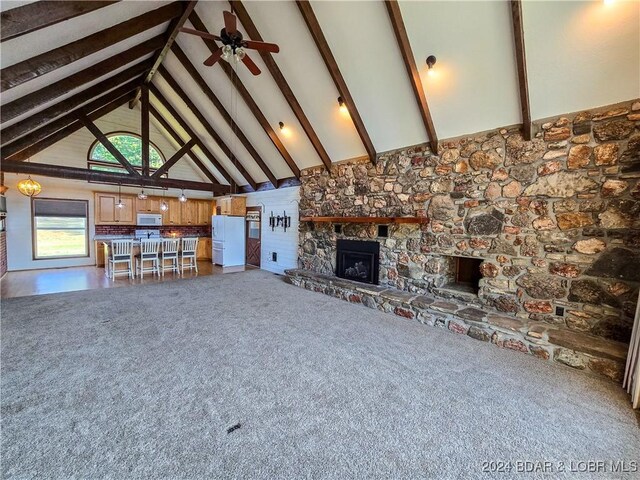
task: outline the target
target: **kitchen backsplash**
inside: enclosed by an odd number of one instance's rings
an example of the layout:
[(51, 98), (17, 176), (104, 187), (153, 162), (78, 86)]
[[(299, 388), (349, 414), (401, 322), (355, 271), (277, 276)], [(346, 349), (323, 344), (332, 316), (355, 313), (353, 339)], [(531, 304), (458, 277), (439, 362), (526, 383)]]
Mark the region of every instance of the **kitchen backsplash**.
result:
[[(159, 229), (162, 236), (170, 236), (174, 235), (180, 237), (186, 236), (209, 237), (211, 236), (211, 226), (160, 226)], [(131, 225), (95, 225), (95, 235), (134, 235), (136, 229), (144, 227), (138, 227)]]

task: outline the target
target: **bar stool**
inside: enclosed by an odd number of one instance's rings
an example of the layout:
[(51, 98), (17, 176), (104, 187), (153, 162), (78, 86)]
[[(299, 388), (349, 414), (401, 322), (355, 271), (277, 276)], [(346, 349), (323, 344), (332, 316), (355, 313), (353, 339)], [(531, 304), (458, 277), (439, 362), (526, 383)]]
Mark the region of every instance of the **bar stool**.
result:
[[(151, 272), (160, 275), (159, 264), (159, 260), (160, 240), (156, 239), (142, 239), (140, 243), (140, 253), (136, 257), (136, 272), (140, 271), (140, 277), (143, 278), (144, 272)], [(145, 262), (151, 262), (151, 266), (145, 266)]]
[[(180, 273), (178, 262), (178, 251), (180, 239), (162, 239), (162, 248), (160, 264), (160, 269), (163, 277), (166, 270), (174, 272)], [(170, 262), (168, 266), (166, 263), (166, 260)]]
[[(182, 238), (182, 243), (180, 255), (180, 267), (183, 275), (184, 274), (185, 268), (190, 270), (195, 268), (195, 272), (198, 273), (198, 270), (196, 258), (198, 240), (197, 236), (192, 238)], [(185, 264), (185, 260), (187, 260), (186, 266)]]
[[(114, 280), (116, 275), (121, 274), (127, 274), (130, 278), (134, 278), (135, 275), (133, 269), (132, 262), (133, 240), (112, 240), (110, 244), (111, 245), (108, 260), (109, 277)], [(118, 270), (116, 268), (117, 265), (123, 263), (127, 264), (127, 268)]]

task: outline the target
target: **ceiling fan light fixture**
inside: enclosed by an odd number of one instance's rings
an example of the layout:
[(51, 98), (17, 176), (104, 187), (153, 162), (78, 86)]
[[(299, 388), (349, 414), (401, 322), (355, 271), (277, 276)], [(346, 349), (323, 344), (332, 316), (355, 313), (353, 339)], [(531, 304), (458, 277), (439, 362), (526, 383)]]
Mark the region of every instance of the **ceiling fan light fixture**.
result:
[(240, 47), (236, 49), (235, 54), (236, 61), (242, 61), (246, 55), (246, 54), (245, 50), (241, 47)]
[(228, 62), (232, 57), (233, 53), (233, 48), (229, 45), (224, 45), (222, 48), (222, 54), (221, 58)]

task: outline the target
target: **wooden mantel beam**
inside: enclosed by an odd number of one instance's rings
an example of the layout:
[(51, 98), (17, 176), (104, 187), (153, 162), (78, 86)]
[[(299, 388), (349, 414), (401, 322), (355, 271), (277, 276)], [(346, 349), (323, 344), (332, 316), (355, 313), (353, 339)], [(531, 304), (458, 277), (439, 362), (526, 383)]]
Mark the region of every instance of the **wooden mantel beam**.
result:
[(182, 14), (183, 10), (181, 2), (177, 1), (165, 5), (116, 25), (65, 45), (12, 65), (1, 70), (0, 91), (3, 92), (53, 71), (128, 38), (172, 19)]
[(0, 43), (73, 18), (116, 3), (116, 1), (45, 1), (34, 2), (2, 12), (0, 27)]
[(99, 171), (65, 166), (26, 162), (3, 162), (0, 168), (4, 173), (19, 173), (67, 179), (83, 180), (91, 182), (149, 187), (174, 188), (212, 192), (218, 194), (227, 194), (232, 192), (229, 186), (216, 183), (199, 182), (175, 179), (144, 177), (139, 175), (135, 176), (126, 174)]
[[(321, 160), (327, 169), (330, 170), (332, 165), (331, 159), (322, 144), (319, 138), (289, 85), (270, 52), (258, 51), (277, 85), (302, 127)], [(264, 41), (245, 7), (243, 3), (239, 0), (230, 0), (231, 8), (240, 20), (250, 38), (256, 41)]]
[(520, 0), (511, 0), (510, 4), (511, 8), (512, 20), (514, 36), (516, 60), (518, 75), (520, 102), (523, 126), (523, 136), (525, 140), (531, 140), (532, 136), (532, 126), (530, 105), (526, 61), (523, 24), (522, 15), (522, 5)]
[(438, 151), (438, 140), (437, 136), (418, 69), (417, 69), (414, 57), (402, 16), (401, 10), (397, 0), (384, 0), (394, 32), (412, 87), (427, 134), (432, 152), (437, 155)]
[[(217, 62), (224, 71), (243, 99), (272, 142), (279, 152), (296, 178), (300, 179), (300, 170), (282, 142), (280, 140), (267, 119), (249, 92), (234, 71), (231, 65), (225, 61)], [(208, 33), (207, 28), (194, 10), (189, 18), (195, 29)], [(218, 45), (214, 40), (206, 39), (201, 37), (202, 40), (212, 53), (218, 49)]]
[(346, 83), (343, 77), (313, 10), (308, 1), (295, 0), (311, 35), (321, 55), (337, 89), (347, 108), (357, 131), (366, 150), (371, 162), (375, 162), (376, 156), (376, 152), (374, 147)]

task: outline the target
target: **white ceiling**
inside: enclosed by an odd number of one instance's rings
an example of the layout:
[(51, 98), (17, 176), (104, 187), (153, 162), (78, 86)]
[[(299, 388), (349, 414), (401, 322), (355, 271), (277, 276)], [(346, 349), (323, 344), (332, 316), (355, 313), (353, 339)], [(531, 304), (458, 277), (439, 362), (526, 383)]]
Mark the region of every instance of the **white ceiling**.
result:
[[(401, 1), (400, 6), (439, 140), (521, 123), (510, 7), (507, 1)], [(608, 6), (600, 1), (524, 1), (523, 12), (532, 118), (539, 119), (640, 97), (640, 2), (617, 1)], [(428, 140), (386, 9), (381, 1), (312, 1), (312, 6), (378, 153), (421, 143)], [(363, 156), (366, 152), (349, 116), (339, 112), (336, 88), (294, 1), (249, 1), (244, 3), (263, 39), (280, 44), (281, 52), (273, 56), (333, 162)], [(162, 6), (163, 1), (124, 1), (0, 44), (2, 68)], [(219, 65), (209, 68), (201, 64), (210, 53), (201, 39), (184, 33), (177, 36), (177, 42), (277, 178), (291, 177), (289, 167)], [(237, 74), (300, 169), (321, 164), (321, 160), (257, 52), (250, 55), (264, 73), (254, 78), (243, 65), (237, 66)], [(163, 64), (257, 182), (268, 180), (229, 126), (171, 52)], [(165, 31), (166, 23), (3, 93), (2, 104), (6, 103), (70, 75)], [(239, 184), (247, 183), (198, 121), (158, 73), (153, 82)], [(199, 1), (195, 11), (213, 34), (222, 29), (222, 11), (229, 8), (228, 2)], [(438, 57), (433, 76), (428, 76), (425, 58), (432, 54)], [(56, 103), (112, 75), (119, 70), (51, 102)], [(24, 116), (1, 125), (6, 127), (47, 107), (48, 103)], [(291, 133), (286, 137), (277, 126), (282, 120)], [(1, 2), (0, 9), (12, 8), (20, 2)], [(167, 118), (184, 139), (188, 138), (176, 122)], [(210, 168), (221, 181), (223, 175)]]

